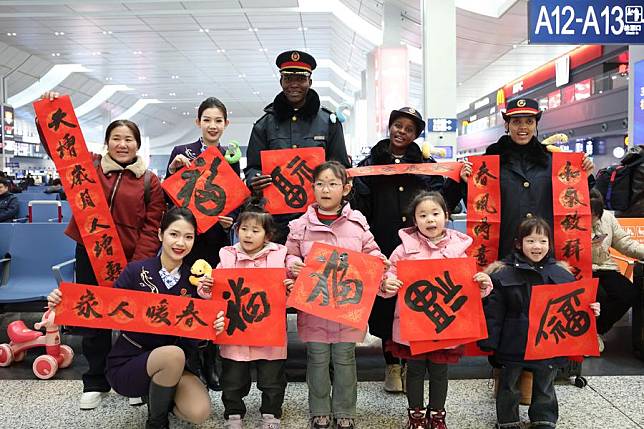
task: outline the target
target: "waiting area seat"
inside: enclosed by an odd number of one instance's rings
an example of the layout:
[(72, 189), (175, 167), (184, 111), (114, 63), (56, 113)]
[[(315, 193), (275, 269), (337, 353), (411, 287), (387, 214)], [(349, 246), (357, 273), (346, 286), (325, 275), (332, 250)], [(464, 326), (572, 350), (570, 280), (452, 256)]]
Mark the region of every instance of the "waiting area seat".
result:
[[(0, 249), (6, 245), (6, 251), (0, 261), (0, 273), (2, 281), (0, 285), (0, 304), (17, 303), (45, 300), (49, 292), (58, 285), (52, 272), (52, 267), (65, 261), (73, 261), (75, 250), (75, 242), (63, 234), (67, 224), (59, 223), (11, 223), (12, 233), (10, 239), (3, 237), (0, 241)], [(69, 263), (60, 269), (65, 272), (65, 278), (73, 279), (73, 264)], [(11, 231), (3, 226), (0, 232)]]

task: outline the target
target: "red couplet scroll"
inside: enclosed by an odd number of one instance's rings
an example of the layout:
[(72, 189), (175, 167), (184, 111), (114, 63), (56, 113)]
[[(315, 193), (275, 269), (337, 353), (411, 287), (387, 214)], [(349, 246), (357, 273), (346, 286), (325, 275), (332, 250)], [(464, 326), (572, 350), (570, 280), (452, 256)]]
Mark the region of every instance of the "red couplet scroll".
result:
[(473, 238), (473, 242), (466, 253), (475, 259), (479, 269), (483, 269), (498, 258), (501, 215), (500, 177), (500, 163), (498, 155), (468, 157), (473, 166), (473, 172), (468, 181), (467, 216), (467, 234)]
[(383, 260), (377, 257), (320, 243), (315, 243), (305, 261), (305, 266), (299, 275), (287, 300), (287, 305), (315, 316), (359, 329), (365, 329), (385, 268)]
[(526, 360), (546, 359), (555, 357), (570, 356), (599, 356), (595, 316), (589, 305), (596, 301), (598, 279), (587, 278), (580, 281), (563, 284), (547, 285), (540, 285), (532, 287), (529, 311), (529, 325), (525, 356)]
[(455, 181), (460, 182), (460, 174), (463, 164), (459, 162), (442, 162), (438, 163), (399, 164), (375, 165), (351, 168), (347, 170), (349, 176), (353, 177), (377, 175), (391, 175), (406, 174), (429, 175), (438, 175), (450, 178)]
[(218, 303), (218, 308), (225, 308), (225, 330), (216, 338), (216, 343), (221, 344), (253, 346), (286, 346), (286, 289), (283, 282), (286, 277), (286, 269), (270, 268), (249, 269), (213, 269), (212, 276), (214, 285), (212, 299)]
[(103, 286), (111, 286), (124, 268), (127, 262), (116, 228), (91, 155), (87, 148), (69, 96), (62, 96), (52, 101), (44, 99), (33, 104), (37, 120), (49, 152), (59, 174), (70, 205), (74, 220), (78, 226), (81, 237), (88, 254), (93, 271), (99, 284)]
[(402, 340), (409, 341), (413, 354), (435, 350), (467, 343), (486, 337), (487, 333), (478, 283), (474, 282), (472, 278), (476, 272), (476, 264), (473, 258), (458, 258), (456, 259), (409, 260), (398, 262), (398, 276), (403, 284), (398, 296), (399, 302), (400, 326)]
[(591, 239), (592, 225), (587, 174), (582, 168), (583, 154), (557, 152), (553, 154), (552, 167), (552, 181), (555, 253), (556, 259), (568, 262), (572, 268), (577, 279), (592, 278), (592, 248)]
[(209, 230), (218, 220), (220, 215), (226, 215), (241, 205), (250, 194), (248, 188), (230, 166), (218, 149), (214, 147), (210, 147), (198, 157), (193, 160), (190, 167), (185, 167), (171, 176), (162, 183), (162, 187), (176, 206), (187, 208), (192, 212), (196, 219), (198, 232), (203, 233)]
[(217, 314), (221, 309), (220, 304), (213, 301), (194, 298), (123, 289), (109, 288), (70, 283), (62, 283), (60, 287), (63, 297), (62, 301), (56, 308), (55, 322), (60, 325), (110, 329), (155, 334), (170, 335), (191, 338), (215, 340), (215, 332), (213, 325)]
[(310, 148), (287, 149), (273, 150), (265, 150), (260, 153), (263, 174), (271, 176), (272, 182), (263, 192), (266, 203), (266, 210), (273, 214), (300, 213), (305, 212), (308, 206), (314, 201), (313, 186), (313, 170), (325, 161), (325, 153), (322, 147)]

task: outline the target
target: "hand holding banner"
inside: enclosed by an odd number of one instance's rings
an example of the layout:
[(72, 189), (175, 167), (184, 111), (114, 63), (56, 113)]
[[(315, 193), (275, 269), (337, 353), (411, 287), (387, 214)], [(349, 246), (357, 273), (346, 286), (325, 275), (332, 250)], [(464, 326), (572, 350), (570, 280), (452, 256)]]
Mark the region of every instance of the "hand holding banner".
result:
[(209, 147), (199, 156), (193, 160), (190, 167), (186, 167), (178, 171), (163, 182), (162, 187), (176, 206), (187, 208), (196, 216), (198, 233), (203, 233), (209, 230), (218, 220), (220, 215), (226, 215), (241, 205), (250, 194), (249, 190), (230, 166), (216, 147)]
[(283, 282), (286, 277), (286, 269), (270, 268), (230, 269), (219, 268), (212, 271), (213, 285), (213, 292), (212, 299), (217, 302), (219, 308), (225, 308), (225, 329), (217, 338), (216, 343), (221, 344), (253, 346), (273, 346), (282, 347), (286, 345), (286, 289)]
[(385, 268), (383, 260), (377, 257), (320, 243), (315, 243), (305, 261), (305, 266), (301, 271), (294, 285), (291, 293), (287, 301), (288, 306), (319, 317), (359, 329), (365, 329)]
[(315, 200), (313, 192), (313, 170), (325, 161), (325, 152), (322, 147), (309, 148), (266, 150), (260, 152), (262, 169), (262, 174), (271, 175), (272, 183), (262, 191), (266, 202), (266, 210), (272, 214), (303, 213), (311, 203)]

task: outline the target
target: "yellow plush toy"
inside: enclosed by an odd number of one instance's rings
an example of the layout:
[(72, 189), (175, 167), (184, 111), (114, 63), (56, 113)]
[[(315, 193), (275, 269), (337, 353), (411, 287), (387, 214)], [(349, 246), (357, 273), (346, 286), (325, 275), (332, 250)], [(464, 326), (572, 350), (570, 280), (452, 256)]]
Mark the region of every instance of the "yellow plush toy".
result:
[(433, 148), (429, 142), (425, 141), (422, 146), (421, 149), (422, 155), (424, 159), (429, 159), (432, 155), (444, 157), (446, 156), (446, 150), (442, 148), (436, 149), (438, 148)]
[(210, 276), (212, 272), (212, 268), (210, 264), (206, 261), (202, 259), (197, 259), (194, 263), (191, 268), (191, 274), (192, 274), (189, 278), (189, 282), (196, 287), (198, 287), (200, 279), (206, 275)]
[(541, 143), (546, 146), (546, 149), (550, 152), (559, 152), (563, 151), (558, 147), (554, 144), (561, 143), (568, 143), (568, 136), (562, 133), (558, 133), (551, 136), (543, 140)]

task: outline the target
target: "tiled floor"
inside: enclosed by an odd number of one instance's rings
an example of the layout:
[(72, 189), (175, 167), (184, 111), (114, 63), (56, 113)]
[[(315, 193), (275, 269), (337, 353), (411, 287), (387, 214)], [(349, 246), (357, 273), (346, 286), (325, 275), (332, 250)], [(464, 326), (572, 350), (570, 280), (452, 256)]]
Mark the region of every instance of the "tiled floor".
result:
[[(112, 392), (95, 411), (81, 411), (77, 409), (77, 400), (82, 386), (80, 381), (57, 380), (46, 381), (24, 380), (0, 380), (2, 403), (0, 409), (0, 420), (6, 428), (39, 428), (47, 426), (51, 428), (140, 428), (145, 423), (146, 407), (129, 407), (126, 399)], [(558, 427), (564, 429), (580, 428), (589, 429), (632, 429), (644, 427), (644, 377), (590, 377), (588, 387), (580, 389), (570, 385), (557, 385), (560, 408), (560, 419)], [(450, 429), (477, 429), (492, 428), (494, 424), (494, 405), (488, 380), (455, 380), (450, 382), (447, 405), (448, 415), (447, 419)], [(403, 427), (406, 402), (404, 395), (392, 395), (384, 393), (379, 382), (359, 382), (357, 427), (364, 429), (369, 428), (397, 429)], [(307, 405), (306, 384), (297, 382), (289, 384), (284, 405), (283, 429), (304, 429), (307, 423)], [(213, 403), (213, 416), (199, 428), (223, 428), (222, 407), (218, 393), (212, 393)], [(254, 386), (247, 400), (249, 414), (245, 420), (247, 428), (252, 428), (258, 419), (259, 393)], [(183, 428), (192, 427), (172, 419), (172, 427)], [(527, 421), (527, 407), (521, 407), (523, 421)]]

